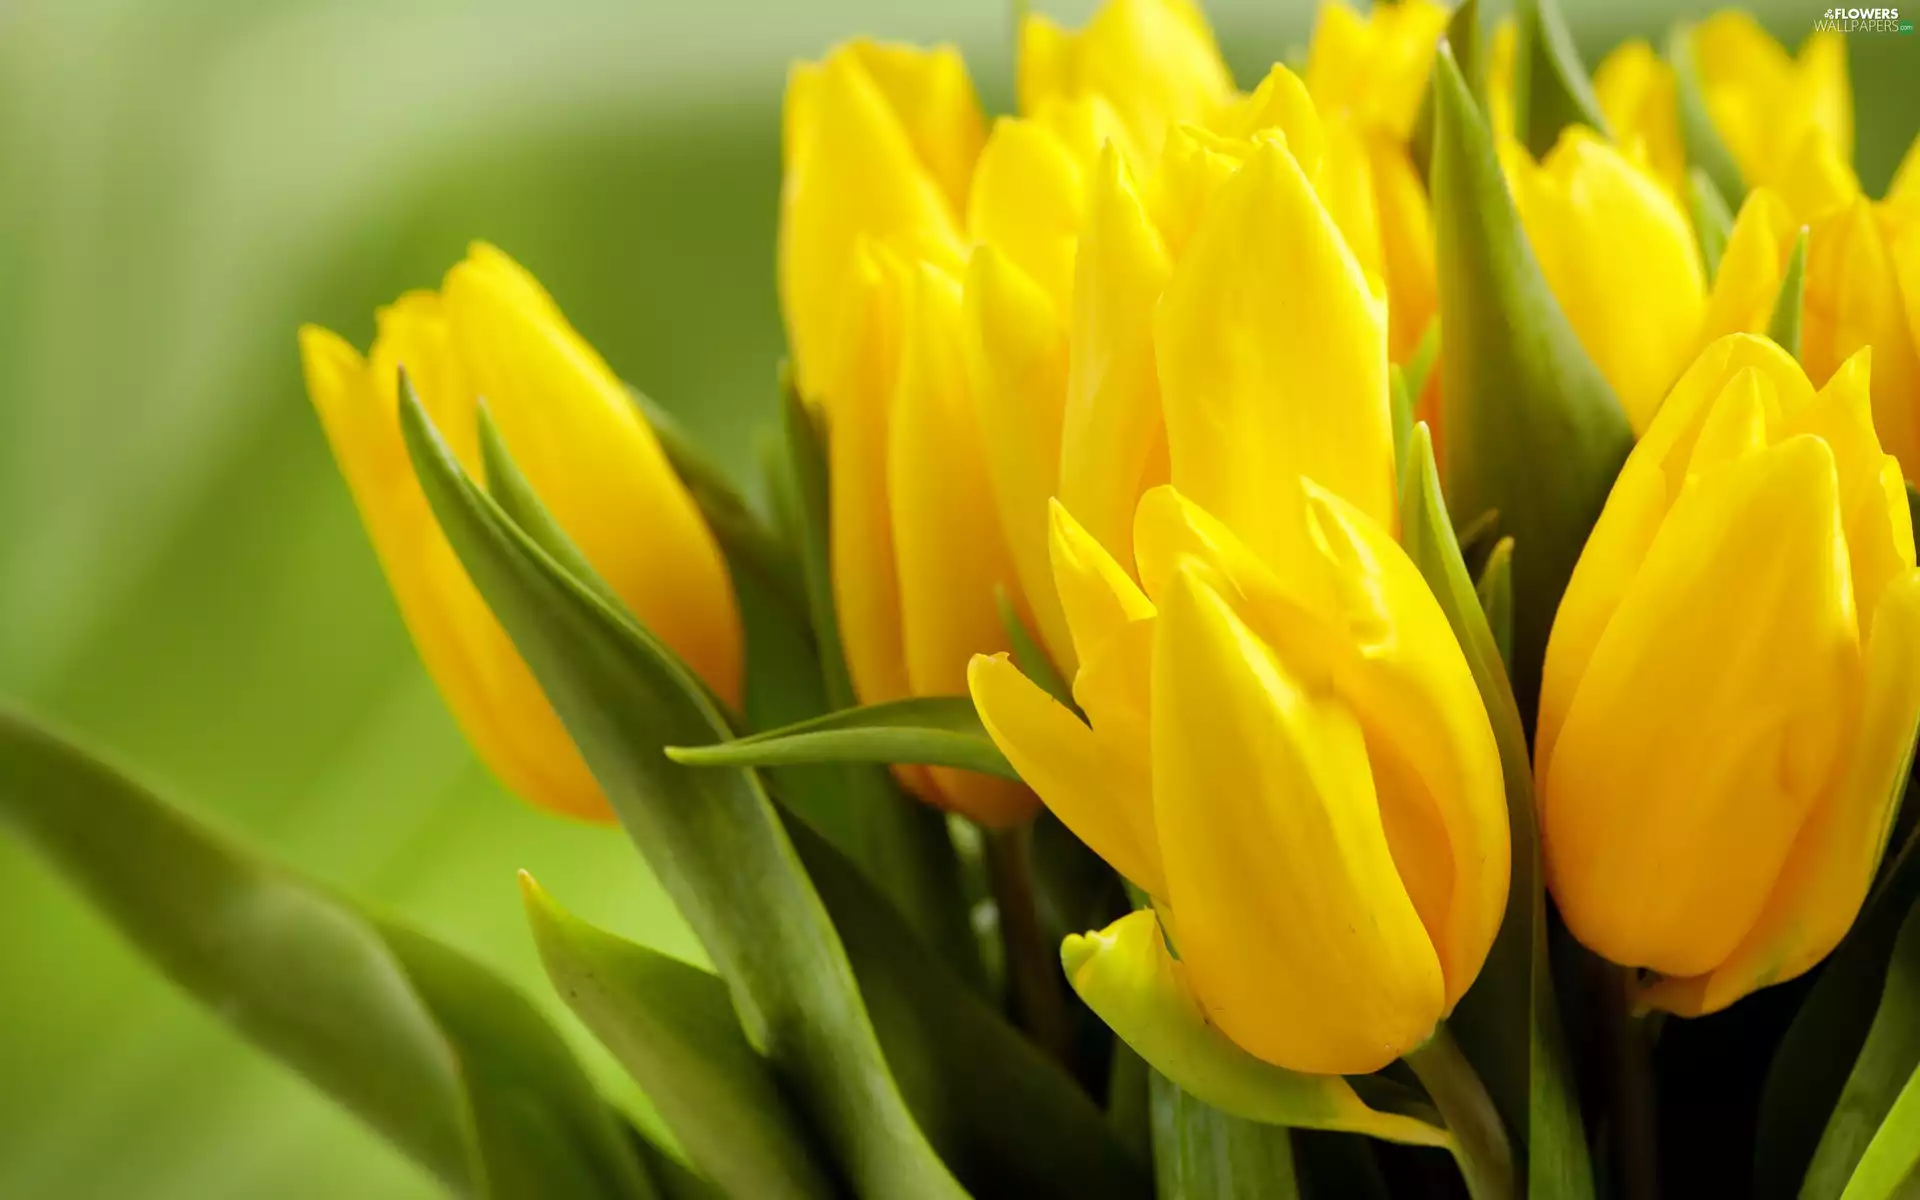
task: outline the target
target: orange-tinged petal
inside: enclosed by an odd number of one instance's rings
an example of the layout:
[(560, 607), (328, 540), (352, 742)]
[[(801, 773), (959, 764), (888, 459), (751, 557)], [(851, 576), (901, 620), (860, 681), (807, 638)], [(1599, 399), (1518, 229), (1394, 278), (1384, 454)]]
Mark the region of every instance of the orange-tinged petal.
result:
[(1131, 567), (1133, 513), (1140, 494), (1163, 479), (1151, 478), (1156, 445), (1165, 443), (1155, 362), (1152, 315), (1172, 268), (1167, 253), (1118, 153), (1108, 151), (1097, 167), (1079, 245), (1071, 331), (1068, 388), (1061, 435), (1059, 499), (1123, 566)]
[[(914, 695), (956, 695), (965, 693), (967, 664), (974, 653), (1005, 650), (1008, 638), (995, 601), (998, 587), (1017, 595), (1018, 581), (993, 504), (984, 502), (991, 489), (978, 415), (966, 381), (966, 330), (960, 285), (936, 268), (923, 264), (914, 272), (901, 345), (899, 378), (888, 430), (887, 487), (893, 528), (907, 685)], [(1033, 793), (1017, 783), (967, 772), (935, 768), (930, 772), (946, 803), (985, 825), (1002, 826), (1032, 815)]]
[(1065, 327), (1043, 291), (989, 245), (976, 249), (965, 284), (970, 379), (978, 410), (993, 496), (1020, 587), (1053, 661), (1069, 674), (1075, 663), (1073, 647), (1055, 590), (1049, 556), (1048, 505), (1058, 488), (1061, 427), (1067, 387), (1068, 349)]
[(547, 508), (598, 573), (641, 622), (671, 647), (728, 703), (737, 705), (741, 691), (741, 633), (730, 578), (714, 537), (622, 384), (596, 352), (567, 325), (526, 272), (498, 251), (481, 244), (447, 274), (443, 299), (470, 385), (486, 402), (511, 454)]
[(518, 796), (555, 811), (604, 822), (613, 819), (604, 797), (526, 665), (470, 581), (435, 520), (414, 475), (400, 434), (395, 383), (371, 378), (358, 353), (333, 333), (307, 325), (299, 334), (308, 390), (419, 654), (465, 734), (487, 766)]
[(1758, 988), (1793, 978), (1813, 966), (1836, 946), (1856, 917), (1886, 847), (1920, 715), (1920, 593), (1920, 573), (1910, 569), (1884, 595), (1864, 649), (1864, 684), (1851, 746), (1825, 795), (1803, 825), (1760, 917), (1732, 955), (1708, 974), (1660, 981), (1642, 994), (1644, 1002), (1688, 1016), (1716, 1011)]
[(1298, 476), (1307, 474), (1391, 528), (1394, 510), (1394, 469), (1387, 396), (1385, 314), (1332, 220), (1285, 148), (1267, 142), (1215, 196), (1166, 290), (1155, 318), (1155, 343), (1174, 485), (1233, 529), (1268, 562), (1285, 563), (1301, 528)]
[(1569, 927), (1583, 943), (1615, 962), (1681, 976), (1705, 973), (1725, 960), (1756, 922), (1798, 832), (1822, 793), (1841, 747), (1859, 674), (1857, 627), (1842, 530), (1833, 453), (1815, 437), (1799, 436), (1705, 470), (1679, 494), (1581, 676), (1540, 781), (1543, 848), (1549, 881)]
[(1377, 806), (1362, 728), (1339, 699), (1308, 690), (1193, 571), (1182, 570), (1157, 620), (1152, 725), (1156, 819), (1171, 906), (1178, 915), (1180, 959), (1209, 1018), (1243, 1049), (1277, 1065), (1318, 1074), (1374, 1071), (1427, 1039), (1444, 1008), (1445, 986), (1439, 961), (1394, 865)]

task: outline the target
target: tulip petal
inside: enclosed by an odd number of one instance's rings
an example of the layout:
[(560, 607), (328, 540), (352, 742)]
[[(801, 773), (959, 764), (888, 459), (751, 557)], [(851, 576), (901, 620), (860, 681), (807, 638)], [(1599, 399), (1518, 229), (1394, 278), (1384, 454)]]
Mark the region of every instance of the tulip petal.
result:
[(1908, 478), (1920, 477), (1920, 364), (1901, 290), (1898, 268), (1872, 204), (1861, 198), (1811, 225), (1808, 253), (1801, 357), (1813, 379), (1825, 379), (1861, 346), (1873, 346), (1872, 382), (1874, 425), (1883, 446), (1898, 457)]
[(1164, 896), (1165, 890), (1154, 827), (1149, 775), (1115, 762), (1099, 734), (1019, 672), (1005, 654), (975, 656), (968, 669), (969, 690), (989, 735), (1023, 778), (1062, 823), (1114, 869), (1150, 895)]
[(1127, 624), (1154, 616), (1153, 605), (1112, 556), (1057, 500), (1049, 505), (1050, 556), (1057, 593), (1072, 634), (1075, 652), (1082, 663), (1094, 659)]
[(1364, 18), (1341, 0), (1326, 0), (1319, 7), (1305, 69), (1307, 87), (1318, 105), (1327, 111), (1350, 111), (1366, 129), (1379, 132), (1402, 144), (1409, 139), (1424, 93), (1436, 42), (1448, 22), (1449, 8), (1428, 0), (1372, 5)]
[(1278, 566), (1297, 554), (1301, 498), (1294, 479), (1308, 474), (1391, 529), (1394, 518), (1394, 470), (1387, 382), (1385, 315), (1334, 223), (1285, 148), (1266, 142), (1213, 199), (1164, 295), (1155, 318), (1155, 338), (1173, 481), (1182, 491), (1237, 532), (1260, 557)]
[(962, 55), (952, 46), (923, 47), (857, 38), (841, 51), (857, 60), (883, 95), (925, 169), (939, 185), (954, 213), (963, 211), (969, 194), (970, 181), (986, 135), (982, 111)]
[(1756, 923), (1730, 958), (1706, 975), (1663, 980), (1642, 992), (1644, 1002), (1687, 1016), (1717, 1011), (1755, 989), (1796, 977), (1824, 958), (1846, 933), (1860, 909), (1884, 851), (1913, 751), (1916, 724), (1920, 719), (1920, 573), (1910, 570), (1886, 591), (1865, 650), (1864, 688), (1853, 745), (1829, 792), (1809, 816)]
[(1858, 678), (1858, 642), (1832, 452), (1818, 439), (1801, 435), (1690, 480), (1668, 513), (1634, 581), (1593, 650), (1544, 769), (1541, 803), (1545, 863), (1563, 916), (1578, 939), (1612, 961), (1681, 976), (1704, 973), (1725, 960), (1752, 927), (1839, 752)]
[(472, 584), (434, 518), (411, 467), (401, 436), (394, 384), (370, 379), (358, 353), (333, 333), (309, 325), (301, 330), (300, 341), (309, 392), (418, 652), (471, 745), (508, 788), (529, 801), (558, 812), (602, 822), (613, 819), (607, 801), (523, 660)]
[(1273, 1064), (1314, 1074), (1374, 1071), (1427, 1039), (1444, 1008), (1445, 985), (1437, 957), (1396, 869), (1381, 821), (1362, 728), (1339, 699), (1310, 692), (1194, 570), (1181, 570), (1157, 619), (1152, 710), (1155, 812), (1171, 906), (1179, 914), (1182, 960), (1211, 1021), (1244, 1049)]
[(1764, 333), (1780, 286), (1787, 258), (1799, 230), (1784, 200), (1773, 189), (1754, 188), (1742, 204), (1724, 248), (1705, 311), (1700, 342), (1704, 346), (1732, 332)]
[[(966, 380), (964, 315), (960, 285), (936, 268), (922, 264), (914, 274), (902, 343), (898, 389), (891, 408), (886, 482), (894, 535), (907, 685), (914, 695), (950, 695), (965, 692), (967, 664), (973, 653), (1006, 650), (1008, 639), (994, 599), (997, 586), (1012, 590), (1019, 582), (993, 505), (976, 502), (991, 494), (981, 427)], [(1033, 797), (1019, 784), (937, 767), (930, 772), (946, 803), (984, 824), (1003, 825), (1032, 814)]]
[(1433, 225), (1425, 186), (1403, 146), (1375, 138), (1370, 146), (1370, 167), (1389, 310), (1389, 357), (1394, 363), (1405, 364), (1417, 356), (1437, 312), (1437, 286)]
[(568, 324), (523, 269), (492, 247), (479, 246), (448, 273), (442, 296), (473, 390), (485, 399), (508, 448), (549, 511), (602, 578), (642, 622), (686, 661), (723, 699), (737, 707), (741, 690), (741, 632), (731, 583), (717, 543), (627, 392), (605, 362)]
[(1107, 150), (1095, 170), (1077, 257), (1067, 398), (1061, 433), (1059, 499), (1118, 562), (1131, 569), (1134, 509), (1141, 494), (1160, 480), (1149, 477), (1155, 446), (1165, 440), (1154, 357), (1152, 315), (1171, 271), (1168, 255), (1117, 151)]
[(1067, 384), (1068, 347), (1065, 329), (1045, 293), (990, 245), (975, 250), (965, 282), (968, 361), (994, 499), (1023, 596), (1053, 662), (1070, 676), (1075, 664), (1074, 649), (1055, 588), (1049, 554), (1049, 501), (1057, 491), (1061, 424)]
[(1309, 1075), (1282, 1069), (1251, 1056), (1211, 1025), (1182, 976), (1182, 966), (1169, 955), (1165, 938), (1152, 910), (1137, 910), (1096, 933), (1070, 936), (1062, 947), (1062, 960), (1070, 981), (1081, 998), (1149, 1063), (1190, 1094), (1219, 1110), (1247, 1120), (1294, 1127), (1351, 1131), (1411, 1145), (1448, 1145), (1446, 1132), (1416, 1118), (1380, 1112), (1366, 1106), (1346, 1080), (1334, 1075)]
[(974, 173), (968, 211), (968, 232), (975, 241), (997, 249), (1012, 265), (1045, 290), (1063, 321), (1071, 306), (1077, 241), (1083, 218), (1084, 171), (1065, 144), (1046, 125), (1034, 120), (1004, 118), (997, 120)]

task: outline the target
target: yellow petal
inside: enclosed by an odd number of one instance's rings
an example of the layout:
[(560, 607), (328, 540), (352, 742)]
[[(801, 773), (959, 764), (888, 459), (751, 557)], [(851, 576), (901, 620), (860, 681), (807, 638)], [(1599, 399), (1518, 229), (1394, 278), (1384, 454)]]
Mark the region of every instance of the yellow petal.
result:
[(1031, 120), (1004, 118), (998, 120), (979, 161), (968, 211), (969, 232), (975, 241), (993, 247), (1044, 290), (1063, 318), (1071, 308), (1076, 245), (1083, 218), (1084, 181), (1082, 167), (1064, 143), (1046, 126)]
[(1885, 198), (1890, 206), (1905, 209), (1920, 205), (1920, 135), (1916, 135), (1895, 172)]
[(1057, 490), (1061, 424), (1067, 386), (1068, 354), (1066, 330), (1044, 293), (989, 245), (976, 249), (965, 283), (970, 381), (976, 397), (992, 493), (1022, 593), (1049, 654), (1062, 671), (1070, 674), (1076, 661), (1064, 614), (1056, 595), (1049, 558), (1048, 505)]
[(1406, 364), (1414, 355), (1437, 314), (1437, 272), (1432, 219), (1424, 184), (1404, 148), (1377, 138), (1370, 148), (1370, 165), (1389, 312), (1389, 357), (1394, 363)]
[(1086, 724), (1025, 677), (1002, 655), (974, 657), (968, 672), (969, 690), (989, 735), (1019, 773), (1064, 825), (1126, 878), (1151, 895), (1165, 895), (1153, 818), (1150, 774), (1114, 760), (1105, 741)]
[(1156, 154), (1169, 126), (1179, 122), (1204, 121), (1233, 97), (1232, 80), (1205, 19), (1191, 0), (1108, 0), (1082, 31), (1068, 33), (1043, 16), (1028, 15), (1021, 29), (1016, 83), (1021, 112), (1030, 114), (1051, 97), (1100, 95), (1113, 107), (1144, 154)]
[(936, 180), (954, 212), (963, 211), (969, 192), (970, 180), (986, 134), (980, 105), (961, 54), (953, 46), (922, 47), (857, 39), (847, 44), (843, 52), (856, 58), (882, 93), (926, 171)]
[(1673, 68), (1658, 56), (1647, 41), (1637, 38), (1621, 43), (1600, 62), (1593, 76), (1594, 95), (1618, 143), (1631, 151), (1636, 146), (1651, 170), (1671, 194), (1681, 195), (1687, 163), (1679, 127), (1677, 103), (1677, 81)]
[(1570, 126), (1537, 169), (1517, 146), (1508, 146), (1502, 156), (1514, 198), (1545, 277), (1579, 339), (1616, 392), (1636, 432), (1644, 431), (1664, 394), (1692, 354), (1705, 303), (1706, 284), (1690, 222), (1652, 174), (1584, 127)]
[(1308, 87), (1322, 110), (1350, 112), (1365, 127), (1403, 143), (1411, 136), (1438, 40), (1449, 18), (1447, 8), (1430, 0), (1404, 0), (1400, 3), (1372, 5), (1364, 19), (1340, 0), (1323, 0), (1309, 49), (1306, 70)]
[(1540, 779), (1542, 834), (1548, 878), (1568, 926), (1582, 942), (1613, 961), (1682, 976), (1703, 973), (1722, 963), (1751, 929), (1836, 759), (1858, 677), (1858, 644), (1832, 452), (1815, 437), (1798, 436), (1700, 474), (1675, 500), (1637, 575), (1592, 652)]
[[(995, 600), (998, 587), (1018, 595), (1018, 581), (993, 504), (983, 502), (991, 493), (980, 424), (966, 380), (965, 323), (960, 285), (937, 269), (923, 264), (915, 272), (901, 347), (900, 375), (889, 427), (887, 486), (893, 528), (907, 684), (914, 695), (953, 695), (965, 692), (967, 664), (973, 654), (1007, 649), (1007, 635)], [(936, 768), (930, 771), (945, 803), (984, 824), (1000, 827), (1031, 815), (1034, 796), (1019, 784), (974, 773)]]
[(1067, 397), (1061, 433), (1059, 499), (1124, 567), (1133, 563), (1132, 524), (1138, 496), (1160, 480), (1149, 477), (1156, 445), (1164, 442), (1151, 320), (1171, 268), (1165, 248), (1116, 151), (1102, 156), (1092, 187), (1077, 260)]
[(501, 252), (481, 244), (447, 274), (443, 299), (471, 386), (485, 400), (509, 450), (546, 507), (602, 578), (643, 623), (677, 653), (728, 703), (737, 705), (741, 692), (741, 632), (730, 579), (714, 537), (625, 389), (603, 360), (564, 320), (532, 279)]
[(1341, 701), (1305, 690), (1291, 672), (1193, 571), (1181, 571), (1157, 620), (1152, 721), (1156, 819), (1171, 905), (1179, 916), (1181, 958), (1197, 996), (1214, 1024), (1248, 1052), (1277, 1065), (1315, 1073), (1360, 1073), (1377, 1069), (1427, 1039), (1443, 1010), (1445, 987), (1439, 962), (1396, 870), (1380, 818), (1361, 727)]
[(1763, 333), (1768, 329), (1788, 257), (1800, 228), (1784, 200), (1772, 190), (1761, 186), (1751, 191), (1743, 203), (1730, 232), (1713, 284), (1704, 319), (1700, 344), (1704, 346), (1732, 332)]
[(1910, 570), (1886, 592), (1865, 649), (1864, 686), (1851, 747), (1836, 769), (1829, 788), (1803, 826), (1758, 920), (1729, 959), (1707, 974), (1661, 981), (1643, 995), (1648, 1003), (1689, 1016), (1716, 1011), (1758, 988), (1799, 976), (1832, 950), (1853, 923), (1886, 847), (1920, 716), (1920, 673), (1913, 669), (1920, 656), (1920, 574)]
[(1862, 197), (1812, 224), (1807, 253), (1801, 356), (1812, 378), (1825, 380), (1862, 346), (1873, 347), (1872, 378), (1874, 425), (1883, 446), (1898, 457), (1909, 479), (1920, 476), (1920, 363), (1906, 311), (1897, 268), (1872, 205)]
[(1211, 131), (1229, 139), (1250, 140), (1262, 133), (1279, 132), (1304, 173), (1311, 176), (1316, 173), (1325, 149), (1325, 136), (1321, 113), (1304, 82), (1283, 64), (1275, 63), (1255, 90), (1223, 111), (1210, 127)]
[(307, 325), (299, 335), (309, 393), (422, 661), (478, 755), (511, 791), (544, 808), (592, 820), (611, 821), (612, 813), (581, 757), (520, 656), (473, 586), (437, 524), (414, 475), (400, 435), (394, 382), (370, 379), (359, 355), (335, 334)]
[(858, 272), (848, 268), (865, 240), (910, 257), (930, 257), (950, 265), (958, 264), (960, 243), (958, 203), (922, 161), (914, 137), (858, 49), (843, 48), (820, 63), (796, 65), (788, 86), (778, 259), (779, 293), (802, 394), (831, 403), (827, 378), (840, 354), (836, 341), (853, 320), (848, 311)]
[(1287, 151), (1271, 143), (1258, 146), (1248, 164), (1217, 193), (1167, 287), (1154, 322), (1173, 483), (1233, 529), (1268, 562), (1284, 562), (1300, 524), (1297, 476), (1310, 476), (1391, 528), (1394, 514), (1394, 471), (1386, 385), (1385, 315), (1332, 220)]

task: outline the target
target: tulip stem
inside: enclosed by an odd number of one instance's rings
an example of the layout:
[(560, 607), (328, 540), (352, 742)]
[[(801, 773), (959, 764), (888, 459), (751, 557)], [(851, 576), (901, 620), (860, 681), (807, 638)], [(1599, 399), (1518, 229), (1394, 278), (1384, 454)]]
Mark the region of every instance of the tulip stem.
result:
[(1066, 1063), (1070, 1041), (1059, 956), (1048, 943), (1039, 918), (1033, 871), (1031, 822), (1023, 822), (1008, 829), (984, 829), (984, 855), (997, 908), (1010, 996), (1015, 1017), (1032, 1041), (1055, 1060)]
[(1513, 1161), (1507, 1133), (1477, 1073), (1461, 1051), (1443, 1023), (1426, 1043), (1406, 1055), (1404, 1060), (1426, 1088), (1453, 1137), (1452, 1150), (1473, 1200), (1512, 1200), (1516, 1194)]
[(1631, 970), (1603, 962), (1598, 964), (1598, 1021), (1602, 1052), (1613, 1069), (1607, 1093), (1608, 1139), (1619, 1195), (1638, 1200), (1656, 1200), (1658, 1189), (1656, 1114), (1654, 1103), (1655, 1087), (1651, 1057), (1650, 1029), (1645, 1019), (1632, 1013), (1630, 993)]

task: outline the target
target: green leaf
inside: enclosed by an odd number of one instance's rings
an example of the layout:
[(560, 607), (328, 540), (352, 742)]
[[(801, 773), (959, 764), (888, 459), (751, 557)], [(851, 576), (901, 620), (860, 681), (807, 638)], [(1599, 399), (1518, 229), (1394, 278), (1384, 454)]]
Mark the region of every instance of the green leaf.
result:
[(1439, 287), (1438, 308), (1445, 350), (1441, 356), (1446, 495), (1460, 513), (1500, 512), (1503, 528), (1523, 550), (1514, 565), (1514, 687), (1522, 714), (1532, 714), (1551, 619), (1581, 548), (1632, 445), (1632, 431), (1610, 388), (1581, 346), (1545, 281), (1505, 186), (1487, 125), (1474, 106), (1452, 57), (1443, 45), (1435, 61), (1436, 136), (1432, 182)]
[(1292, 1132), (1287, 1128), (1231, 1116), (1200, 1101), (1156, 1071), (1150, 1077), (1152, 1126), (1157, 1194), (1163, 1200), (1286, 1200), (1301, 1195), (1294, 1162)]
[(886, 1065), (841, 944), (757, 778), (750, 771), (695, 771), (672, 763), (661, 751), (667, 743), (704, 742), (732, 731), (685, 665), (645, 630), (572, 577), (467, 476), (410, 391), (402, 399), (402, 430), (417, 474), (442, 530), (553, 704), (632, 838), (726, 980), (745, 1031), (791, 1085), (856, 1190), (870, 1194), (960, 1198), (962, 1193), (912, 1120)]
[(1737, 210), (1748, 191), (1740, 172), (1714, 124), (1707, 106), (1693, 51), (1691, 25), (1683, 21), (1676, 24), (1668, 36), (1667, 57), (1675, 72), (1677, 109), (1681, 136), (1688, 164), (1705, 175), (1728, 210)]
[(1807, 228), (1801, 227), (1783, 272), (1767, 331), (1769, 337), (1797, 359), (1799, 355), (1805, 286), (1805, 274), (1808, 234)]
[(793, 1198), (837, 1196), (838, 1191), (817, 1160), (802, 1125), (790, 1111), (767, 1062), (750, 1046), (734, 1015), (725, 982), (710, 973), (605, 932), (567, 913), (524, 872), (521, 888), (536, 945), (557, 992), (633, 1076), (699, 1171), (730, 1195)]
[(1715, 278), (1731, 232), (1734, 218), (1724, 198), (1707, 173), (1697, 165), (1687, 170), (1686, 187), (1690, 215), (1699, 243), (1709, 283)]
[(916, 1117), (968, 1188), (977, 1196), (1144, 1198), (1149, 1190), (1147, 1171), (1115, 1138), (1103, 1114), (1063, 1070), (1046, 1057), (917, 940), (859, 870), (804, 822), (788, 819), (790, 836), (842, 936), (888, 1059)]
[(996, 585), (995, 596), (997, 611), (1009, 641), (1011, 659), (1020, 672), (1069, 710), (1078, 713), (1078, 708), (1067, 684), (1021, 618), (1004, 585)]
[(649, 1197), (655, 1194), (615, 1115), (594, 1090), (558, 1035), (525, 998), (485, 969), (445, 946), (364, 913), (319, 887), (243, 850), (104, 765), (15, 715), (0, 714), (0, 820), (44, 856), (170, 978), (257, 1045), (295, 1069), (424, 1166), (455, 1193), (495, 1197)]
[(1515, 131), (1536, 160), (1546, 157), (1567, 125), (1583, 125), (1610, 139), (1612, 134), (1555, 0), (1516, 0), (1513, 96)]
[(1918, 903), (1907, 913), (1893, 947), (1877, 1011), (1863, 1045), (1832, 1111), (1799, 1193), (1808, 1200), (1887, 1196), (1905, 1176), (1920, 1148), (1920, 1086), (1912, 1083), (1920, 1066), (1920, 907)]
[(828, 762), (913, 763), (967, 769), (1016, 781), (1019, 776), (988, 737), (969, 697), (919, 697), (845, 710), (776, 730), (708, 745), (668, 747), (667, 754), (674, 762), (693, 767), (751, 767)]
[(1230, 1116), (1264, 1124), (1347, 1131), (1415, 1145), (1447, 1146), (1450, 1137), (1429, 1111), (1414, 1116), (1370, 1107), (1343, 1076), (1296, 1073), (1266, 1062), (1241, 1049), (1205, 1017), (1183, 982), (1178, 980), (1154, 911), (1142, 909), (1097, 932), (1069, 937), (1061, 948), (1062, 961), (1075, 990), (1094, 1012), (1151, 1066), (1194, 1097)]
[[(854, 761), (835, 767), (850, 817), (834, 843), (858, 863), (898, 907), (916, 931), (976, 986), (984, 986), (985, 976), (971, 924), (959, 861), (942, 812), (903, 793), (884, 766)], [(807, 605), (819, 657), (827, 707), (839, 711), (859, 704), (846, 663), (835, 603), (831, 569), (829, 480), (825, 439), (820, 426), (797, 391), (790, 372), (783, 372), (782, 403), (783, 429)]]
[(1435, 366), (1441, 347), (1440, 324), (1436, 315), (1429, 323), (1412, 355), (1402, 369), (1410, 411), (1417, 413), (1420, 398), (1428, 383), (1431, 372)]
[(1401, 485), (1401, 537), (1404, 548), (1426, 579), (1457, 637), (1486, 706), (1500, 754), (1507, 794), (1512, 875), (1505, 918), (1479, 977), (1448, 1022), (1527, 1156), (1528, 1194), (1536, 1200), (1588, 1200), (1593, 1194), (1592, 1171), (1554, 993), (1547, 951), (1547, 926), (1528, 746), (1498, 644), (1455, 540), (1432, 455), (1430, 435), (1424, 423), (1415, 429), (1413, 452)]
[[(1444, 35), (1474, 101), (1483, 113), (1487, 110), (1488, 59), (1478, 0), (1461, 0), (1451, 13)], [(1434, 94), (1430, 87), (1423, 96), (1410, 137), (1409, 151), (1425, 183), (1430, 183), (1430, 169), (1434, 131)], [(1414, 387), (1409, 390), (1417, 397), (1421, 389)], [(1436, 321), (1429, 326), (1429, 333), (1438, 328)]]
[(1489, 555), (1476, 586), (1476, 593), (1503, 664), (1510, 664), (1512, 651), (1512, 591), (1511, 568), (1514, 541), (1510, 536), (1497, 541)]
[(1389, 368), (1389, 394), (1395, 464), (1404, 464), (1408, 453), (1414, 422), (1413, 402), (1402, 371), (1397, 365)]

